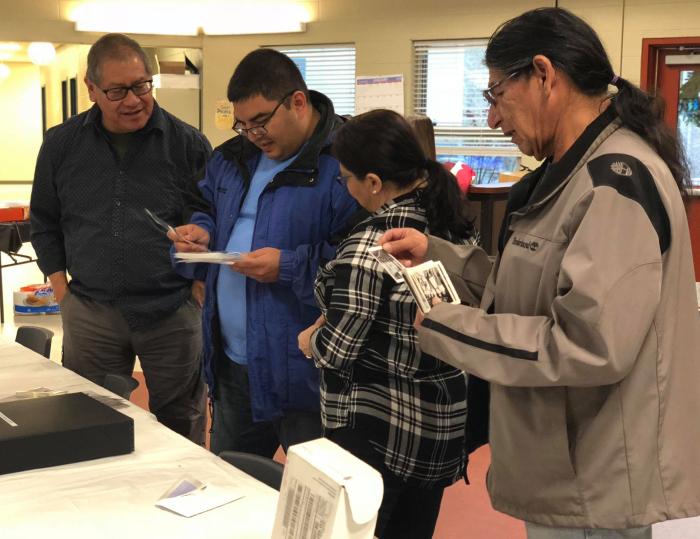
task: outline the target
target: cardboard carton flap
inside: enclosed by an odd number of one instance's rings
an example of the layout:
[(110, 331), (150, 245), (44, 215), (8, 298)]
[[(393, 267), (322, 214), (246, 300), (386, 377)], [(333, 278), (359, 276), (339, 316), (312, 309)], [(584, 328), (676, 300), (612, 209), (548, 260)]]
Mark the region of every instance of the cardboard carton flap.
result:
[(381, 475), (376, 470), (365, 464), (368, 469), (361, 478), (357, 476), (344, 478), (343, 485), (347, 496), (353, 519), (357, 524), (363, 524), (374, 518), (381, 504), (383, 497), (383, 481)]
[(381, 474), (363, 461), (333, 442), (325, 438), (315, 440), (294, 446), (296, 452), (315, 465), (345, 489), (353, 520), (358, 524), (363, 524), (374, 518), (381, 504), (383, 496), (383, 482)]

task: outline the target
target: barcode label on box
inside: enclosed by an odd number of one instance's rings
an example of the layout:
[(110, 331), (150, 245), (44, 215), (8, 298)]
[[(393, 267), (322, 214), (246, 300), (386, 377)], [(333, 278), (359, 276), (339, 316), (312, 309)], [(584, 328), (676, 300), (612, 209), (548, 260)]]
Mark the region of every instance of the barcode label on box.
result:
[(291, 478), (291, 483), (288, 491), (289, 495), (286, 500), (282, 525), (283, 529), (283, 538), (288, 539), (325, 539), (325, 533), (330, 523), (332, 505), (334, 501), (332, 497), (326, 495), (320, 490), (313, 491), (309, 486), (303, 484), (296, 478)]

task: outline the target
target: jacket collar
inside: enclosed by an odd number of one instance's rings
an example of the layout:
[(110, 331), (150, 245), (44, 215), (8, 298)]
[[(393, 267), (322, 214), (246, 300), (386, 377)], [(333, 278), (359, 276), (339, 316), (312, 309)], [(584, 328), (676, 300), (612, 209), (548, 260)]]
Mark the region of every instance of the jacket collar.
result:
[(552, 163), (551, 158), (544, 161), (542, 165), (513, 185), (510, 191), (506, 205), (505, 218), (500, 229), (498, 244), (498, 249), (501, 254), (510, 236), (509, 222), (512, 215), (523, 215), (541, 206), (559, 193), (578, 169), (585, 164), (586, 158), (606, 139), (619, 127), (621, 123), (611, 105), (590, 124), (572, 146), (557, 163)]
[[(328, 152), (331, 146), (333, 133), (337, 127), (341, 125), (344, 120), (335, 114), (332, 102), (324, 95), (318, 92), (309, 90), (311, 104), (320, 113), (320, 119), (310, 139), (305, 143), (296, 159), (283, 171), (277, 174), (273, 182), (274, 186), (291, 184), (298, 185), (310, 185), (315, 183), (318, 169), (319, 154)], [(216, 149), (222, 154), (225, 160), (234, 162), (240, 170), (246, 183), (250, 181), (251, 174), (261, 153), (260, 149), (252, 143), (244, 136), (236, 136), (224, 143)]]
[[(157, 129), (163, 132), (166, 130), (166, 123), (165, 114), (154, 99), (154, 104), (151, 116), (143, 128), (136, 132), (147, 132), (153, 129)], [(102, 124), (102, 114), (97, 104), (94, 104), (88, 111), (83, 122), (83, 126), (93, 125), (98, 129), (104, 131), (104, 127)]]
[(516, 211), (523, 213), (542, 205), (562, 189), (585, 162), (587, 157), (620, 126), (620, 122), (612, 104), (590, 124), (558, 162), (552, 163), (550, 158), (546, 159), (540, 167), (515, 184), (509, 197), (509, 211)]

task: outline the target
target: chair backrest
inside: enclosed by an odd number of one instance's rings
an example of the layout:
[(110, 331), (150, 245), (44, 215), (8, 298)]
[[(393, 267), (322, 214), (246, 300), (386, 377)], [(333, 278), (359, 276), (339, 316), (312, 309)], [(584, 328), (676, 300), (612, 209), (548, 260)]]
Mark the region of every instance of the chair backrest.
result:
[(139, 386), (139, 381), (128, 375), (110, 373), (105, 375), (103, 382), (99, 385), (127, 400), (129, 400), (132, 392)]
[(34, 326), (20, 326), (17, 330), (15, 341), (20, 344), (48, 358), (50, 357), (51, 343), (54, 333), (51, 331), (45, 328)]
[(219, 457), (244, 472), (271, 487), (279, 491), (281, 486), (284, 467), (283, 465), (271, 459), (254, 454), (236, 451), (224, 451), (219, 454)]

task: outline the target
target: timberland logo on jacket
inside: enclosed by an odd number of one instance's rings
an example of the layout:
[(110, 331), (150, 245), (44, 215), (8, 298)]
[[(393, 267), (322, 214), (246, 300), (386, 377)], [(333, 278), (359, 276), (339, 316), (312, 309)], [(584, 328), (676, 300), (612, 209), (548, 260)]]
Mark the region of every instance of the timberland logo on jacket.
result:
[(611, 163), (610, 167), (613, 172), (621, 176), (628, 176), (626, 177), (632, 176), (633, 172), (631, 167), (626, 163), (622, 161), (616, 161)]
[(539, 247), (539, 243), (536, 241), (530, 241), (522, 240), (514, 236), (512, 242), (513, 245), (524, 248), (530, 251), (535, 252)]

